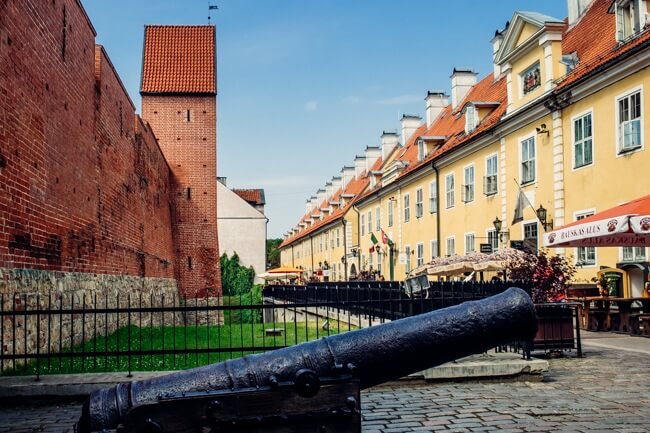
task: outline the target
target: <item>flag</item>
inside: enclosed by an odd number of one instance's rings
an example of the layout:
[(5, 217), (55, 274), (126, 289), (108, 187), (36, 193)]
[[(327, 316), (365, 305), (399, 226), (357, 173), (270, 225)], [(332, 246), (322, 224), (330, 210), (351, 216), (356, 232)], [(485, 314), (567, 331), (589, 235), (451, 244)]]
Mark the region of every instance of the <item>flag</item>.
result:
[(376, 237), (375, 237), (374, 233), (371, 233), (371, 237), (370, 238), (374, 246), (375, 245), (379, 242), (378, 241)]
[(388, 242), (388, 238), (383, 229), (379, 229), (381, 230), (382, 243), (386, 245)]
[(524, 192), (520, 189), (519, 188), (519, 193), (516, 204), (513, 218), (512, 225), (513, 225), (519, 222), (523, 221), (523, 214), (525, 206), (525, 200), (526, 200)]
[(369, 248), (369, 253), (373, 253), (375, 249), (374, 245)]

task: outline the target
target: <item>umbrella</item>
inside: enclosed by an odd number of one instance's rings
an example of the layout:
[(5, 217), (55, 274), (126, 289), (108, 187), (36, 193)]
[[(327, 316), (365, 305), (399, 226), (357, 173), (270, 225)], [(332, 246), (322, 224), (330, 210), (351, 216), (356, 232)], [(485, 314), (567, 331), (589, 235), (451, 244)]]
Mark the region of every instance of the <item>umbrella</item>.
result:
[(293, 279), (298, 278), (299, 275), (295, 273), (290, 273), (282, 274), (265, 272), (265, 273), (260, 274), (256, 275), (257, 277), (262, 279), (266, 281), (274, 280), (289, 279)]
[(503, 271), (512, 260), (520, 258), (525, 258), (529, 254), (523, 251), (511, 248), (504, 248), (487, 255), (485, 255), (474, 264), (474, 271), (483, 272)]
[(639, 247), (650, 246), (650, 194), (640, 198), (603, 211), (586, 218), (571, 223), (544, 234), (544, 246), (552, 248), (565, 247), (610, 246), (635, 246)]
[(268, 270), (267, 269), (267, 273), (276, 274), (297, 273), (299, 274), (303, 272), (303, 270), (298, 268), (286, 266), (282, 266), (280, 267)]

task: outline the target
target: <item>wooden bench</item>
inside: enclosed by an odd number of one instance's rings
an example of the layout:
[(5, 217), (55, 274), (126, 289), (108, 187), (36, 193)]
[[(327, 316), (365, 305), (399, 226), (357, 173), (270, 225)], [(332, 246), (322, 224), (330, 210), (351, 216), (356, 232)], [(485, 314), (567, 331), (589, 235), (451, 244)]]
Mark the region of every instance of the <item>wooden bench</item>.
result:
[(640, 332), (641, 335), (650, 337), (650, 314), (641, 314), (637, 317), (639, 318)]
[(275, 336), (282, 336), (284, 331), (284, 329), (282, 328), (268, 328), (266, 329), (265, 330), (265, 335), (270, 337)]

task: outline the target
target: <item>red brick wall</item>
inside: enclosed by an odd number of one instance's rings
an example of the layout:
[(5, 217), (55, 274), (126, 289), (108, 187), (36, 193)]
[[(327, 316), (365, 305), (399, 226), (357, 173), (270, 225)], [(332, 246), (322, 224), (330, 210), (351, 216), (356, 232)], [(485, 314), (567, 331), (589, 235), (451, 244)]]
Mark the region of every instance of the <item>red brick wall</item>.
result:
[(150, 130), (136, 117), (133, 106), (102, 49), (95, 47), (93, 29), (77, 0), (0, 0), (0, 267), (175, 278), (175, 249), (172, 229), (171, 172)]
[(210, 294), (220, 294), (220, 278), (216, 215), (216, 96), (194, 96), (150, 95), (144, 94), (142, 98), (142, 116), (151, 124), (173, 173), (174, 179), (173, 199), (175, 212), (174, 221), (178, 260), (179, 285), (186, 296)]

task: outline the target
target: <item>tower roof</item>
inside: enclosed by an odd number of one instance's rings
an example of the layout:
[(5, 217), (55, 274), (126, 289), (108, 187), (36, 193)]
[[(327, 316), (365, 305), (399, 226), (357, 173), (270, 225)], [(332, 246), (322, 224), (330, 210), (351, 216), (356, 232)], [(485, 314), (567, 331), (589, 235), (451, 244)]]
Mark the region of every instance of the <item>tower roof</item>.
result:
[(147, 25), (145, 28), (141, 94), (158, 93), (187, 94), (216, 94), (215, 28), (213, 25), (196, 25), (192, 26), (170, 25)]

